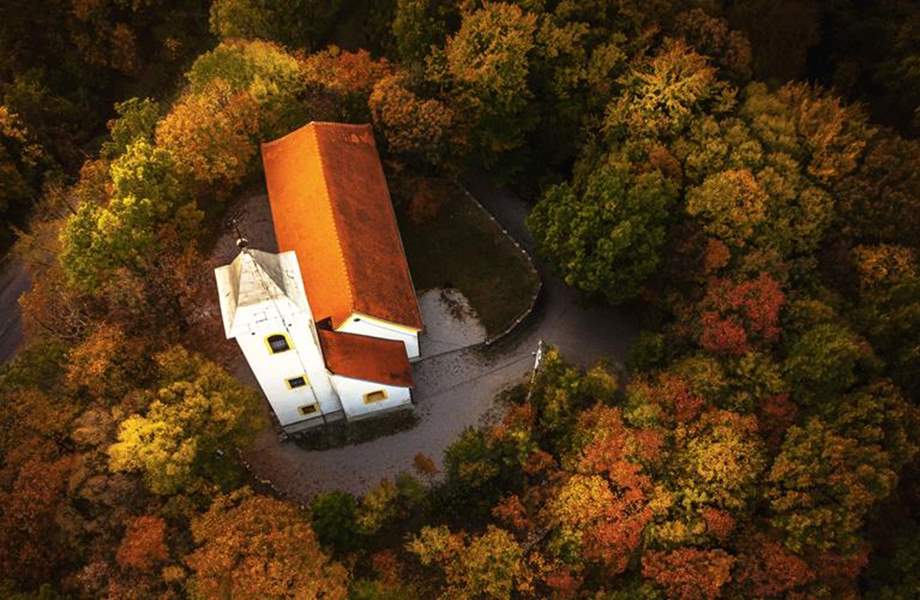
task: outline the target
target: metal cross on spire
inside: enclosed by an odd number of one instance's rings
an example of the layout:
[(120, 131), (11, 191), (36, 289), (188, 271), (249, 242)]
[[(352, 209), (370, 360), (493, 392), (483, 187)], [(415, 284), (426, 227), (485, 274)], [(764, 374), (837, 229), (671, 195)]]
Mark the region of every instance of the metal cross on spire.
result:
[(247, 238), (243, 235), (239, 222), (238, 218), (234, 216), (230, 220), (230, 224), (236, 236), (236, 244), (240, 251), (245, 250), (248, 246), (249, 242)]

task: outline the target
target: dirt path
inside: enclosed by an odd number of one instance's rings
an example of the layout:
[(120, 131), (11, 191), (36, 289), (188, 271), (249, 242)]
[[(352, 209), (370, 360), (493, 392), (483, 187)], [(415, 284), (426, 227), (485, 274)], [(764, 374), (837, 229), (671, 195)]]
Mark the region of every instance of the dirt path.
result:
[(0, 263), (0, 363), (10, 360), (15, 354), (23, 338), (21, 316), (18, 301), (21, 294), (28, 290), (31, 284), (29, 276), (23, 265), (17, 261), (8, 259)]

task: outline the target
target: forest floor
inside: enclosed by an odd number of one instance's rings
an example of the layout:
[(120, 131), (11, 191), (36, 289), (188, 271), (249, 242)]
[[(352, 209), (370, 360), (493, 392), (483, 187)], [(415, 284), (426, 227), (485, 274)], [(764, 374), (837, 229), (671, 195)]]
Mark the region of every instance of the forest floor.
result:
[[(386, 477), (392, 479), (400, 472), (410, 470), (417, 452), (430, 456), (440, 468), (444, 451), (463, 431), (495, 416), (495, 397), (503, 390), (525, 380), (533, 367), (533, 354), (540, 340), (557, 347), (569, 361), (587, 367), (600, 360), (622, 361), (632, 340), (638, 332), (639, 316), (623, 309), (585, 304), (577, 294), (537, 262), (544, 284), (543, 292), (533, 314), (510, 334), (488, 349), (468, 348), (433, 356), (414, 365), (415, 391), (418, 421), (415, 427), (363, 443), (325, 450), (305, 450), (295, 443), (281, 441), (273, 428), (265, 428), (244, 455), (255, 477), (271, 481), (277, 490), (293, 499), (306, 502), (317, 492), (338, 489), (360, 494)], [(533, 245), (523, 219), (530, 209), (527, 203), (506, 191), (493, 187), (482, 177), (465, 182), (474, 195), (525, 248), (532, 252)], [(240, 362), (235, 370), (244, 380), (255, 382), (240, 354)]]

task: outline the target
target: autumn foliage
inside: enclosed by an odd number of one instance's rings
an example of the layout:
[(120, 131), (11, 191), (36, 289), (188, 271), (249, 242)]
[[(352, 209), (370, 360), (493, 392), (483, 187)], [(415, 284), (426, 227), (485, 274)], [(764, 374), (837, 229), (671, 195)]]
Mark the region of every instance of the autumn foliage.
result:
[(291, 596), (342, 599), (346, 597), (346, 572), (342, 566), (330, 561), (318, 546), (310, 525), (293, 506), (274, 499), (241, 491), (215, 500), (208, 512), (192, 522), (192, 532), (198, 548), (185, 559), (193, 574), (191, 585), (195, 593), (205, 597), (217, 597), (223, 594), (243, 597), (286, 598)]
[[(77, 0), (0, 5), (0, 250), (17, 241), (6, 265), (27, 269), (31, 286), (20, 301), (27, 343), (0, 370), (0, 596), (7, 598), (194, 598), (515, 599), (906, 598), (916, 594), (920, 535), (916, 478), (920, 439), (920, 152), (917, 139), (918, 12), (911, 2), (667, 2), (663, 0), (501, 2), (254, 0)], [(520, 377), (528, 350), (500, 343), (489, 350), (516, 362), (496, 361), (489, 382), (512, 378), (493, 406), (495, 417), (463, 431), (440, 455), (425, 445), (402, 473), (383, 472), (362, 490), (332, 490), (330, 481), (298, 482), (278, 462), (273, 482), (257, 481), (241, 459), (257, 433), (270, 441), (258, 393), (237, 380), (213, 288), (214, 240), (235, 213), (234, 200), (262, 186), (258, 146), (312, 121), (372, 122), (395, 205), (403, 202), (410, 219), (451, 216), (437, 189), (415, 181), (462, 177), (512, 233), (539, 252), (549, 311), (535, 310), (532, 321), (579, 364), (548, 346), (532, 378)], [(594, 332), (581, 339), (564, 328), (574, 322)], [(614, 354), (584, 365), (602, 346)]]
[(699, 307), (702, 330), (699, 342), (706, 350), (738, 355), (746, 353), (759, 344), (774, 342), (780, 334), (779, 323), (780, 311), (785, 301), (785, 297), (778, 283), (769, 275), (762, 273), (755, 279), (735, 284), (724, 280), (714, 280), (709, 284), (706, 296)]
[(704, 550), (692, 548), (681, 548), (670, 552), (654, 551), (649, 552), (643, 557), (642, 566), (643, 575), (654, 580), (665, 589), (668, 597), (681, 600), (710, 599), (719, 597), (722, 589), (731, 577), (731, 570), (735, 560), (732, 556), (720, 549)]
[(116, 560), (119, 565), (144, 571), (150, 571), (157, 563), (167, 558), (168, 550), (165, 544), (165, 523), (162, 518), (147, 515), (135, 518), (129, 522), (124, 536), (116, 554)]

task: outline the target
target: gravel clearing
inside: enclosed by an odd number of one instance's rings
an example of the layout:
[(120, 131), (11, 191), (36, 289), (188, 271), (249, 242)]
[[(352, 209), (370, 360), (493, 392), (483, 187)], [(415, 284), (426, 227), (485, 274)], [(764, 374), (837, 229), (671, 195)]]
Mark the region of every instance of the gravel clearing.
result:
[(484, 342), (487, 337), (486, 329), (479, 321), (474, 309), (460, 291), (451, 288), (447, 289), (434, 289), (423, 292), (418, 299), (425, 329), (420, 338), (422, 360)]
[[(637, 329), (637, 319), (624, 311), (605, 306), (585, 305), (577, 294), (541, 268), (544, 285), (543, 295), (534, 313), (511, 334), (488, 350), (449, 348), (482, 338), (484, 329), (470, 316), (456, 321), (450, 309), (463, 299), (449, 292), (443, 297), (440, 290), (430, 290), (419, 299), (430, 335), (423, 339), (423, 359), (414, 364), (415, 396), (419, 421), (417, 427), (361, 444), (320, 451), (306, 451), (290, 441), (281, 441), (274, 427), (265, 428), (244, 455), (255, 477), (268, 481), (284, 495), (305, 503), (317, 492), (338, 489), (360, 494), (381, 480), (411, 469), (415, 454), (422, 452), (441, 466), (443, 452), (466, 427), (476, 426), (495, 413), (494, 398), (499, 392), (522, 381), (530, 375), (534, 352), (540, 340), (559, 347), (568, 360), (586, 367), (601, 359), (622, 360)], [(525, 202), (482, 181), (466, 183), (474, 194), (527, 249), (533, 248), (523, 221), (528, 209)], [(266, 197), (262, 195), (249, 197), (235, 209), (251, 247), (272, 251), (276, 249)], [(228, 234), (218, 243), (213, 257), (227, 263), (236, 255), (233, 236)], [(245, 383), (256, 383), (240, 352), (233, 370)]]

